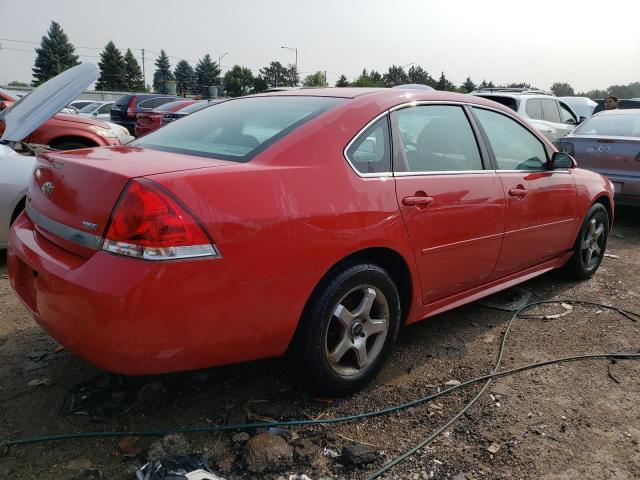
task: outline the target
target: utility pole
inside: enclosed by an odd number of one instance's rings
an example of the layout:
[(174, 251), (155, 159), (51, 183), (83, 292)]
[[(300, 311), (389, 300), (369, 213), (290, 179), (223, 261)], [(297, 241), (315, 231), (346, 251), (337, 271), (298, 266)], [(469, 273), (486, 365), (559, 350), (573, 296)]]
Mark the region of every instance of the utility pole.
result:
[(141, 49), (142, 53), (142, 60), (143, 80), (143, 88), (146, 92), (146, 84), (145, 65), (145, 49), (143, 48)]
[(295, 64), (296, 74), (299, 75), (298, 68), (298, 49), (296, 48), (289, 47), (285, 46), (281, 46), (282, 49), (285, 49), (296, 52), (295, 53)]

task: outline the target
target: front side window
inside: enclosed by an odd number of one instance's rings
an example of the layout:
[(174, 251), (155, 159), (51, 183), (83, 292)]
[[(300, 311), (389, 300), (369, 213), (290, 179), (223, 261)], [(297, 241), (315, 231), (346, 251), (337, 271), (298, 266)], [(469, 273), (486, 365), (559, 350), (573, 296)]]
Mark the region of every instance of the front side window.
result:
[(577, 125), (577, 119), (567, 106), (560, 102), (559, 105), (560, 108), (561, 122), (566, 124)]
[(97, 113), (100, 114), (105, 114), (110, 112), (111, 108), (113, 105), (112, 103), (109, 103), (105, 104), (99, 109)]
[(557, 123), (561, 123), (557, 102), (552, 99), (541, 99), (541, 102), (543, 114), (543, 119), (550, 122)]
[(394, 112), (394, 120), (399, 130), (399, 140), (402, 146), (398, 162), (393, 168), (397, 171), (420, 172), (455, 171), (483, 170), (483, 166), (477, 143), (470, 124), (462, 107), (449, 105), (425, 105), (406, 108)]
[(377, 121), (360, 135), (352, 144), (347, 151), (346, 154), (351, 163), (357, 171), (363, 174), (391, 172), (391, 157), (388, 120), (387, 115)]
[(260, 152), (295, 129), (318, 115), (343, 102), (345, 99), (325, 97), (296, 97), (274, 96), (272, 97), (254, 97), (225, 101), (186, 116), (178, 122), (173, 122), (129, 144), (150, 149), (242, 162), (248, 161)]
[(546, 169), (547, 158), (546, 150), (542, 142), (524, 127), (514, 120), (502, 114), (480, 108), (474, 107), (474, 112), (487, 136), (494, 154), (499, 170), (532, 170), (537, 171)]

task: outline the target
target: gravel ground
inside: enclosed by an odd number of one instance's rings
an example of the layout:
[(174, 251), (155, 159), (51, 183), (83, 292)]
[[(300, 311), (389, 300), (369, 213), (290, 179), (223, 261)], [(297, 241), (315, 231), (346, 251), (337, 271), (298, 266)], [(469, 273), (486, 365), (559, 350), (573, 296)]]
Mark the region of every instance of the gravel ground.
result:
[[(196, 372), (115, 380), (105, 397), (79, 414), (60, 415), (68, 390), (102, 372), (65, 351), (38, 328), (10, 290), (6, 274), (6, 258), (0, 252), (0, 443), (8, 438), (71, 432), (172, 429), (211, 424), (294, 418), (328, 418), (392, 406), (434, 393), (450, 380), (462, 381), (485, 374), (492, 368), (510, 313), (474, 303), (404, 329), (400, 335), (397, 348), (374, 383), (358, 394), (342, 399), (317, 398), (302, 386), (285, 361), (278, 359)], [(640, 478), (640, 364), (634, 361), (593, 360), (585, 362), (551, 366), (495, 380), (486, 393), (461, 419), (435, 441), (385, 474), (383, 478), (412, 479), (527, 479)], [(365, 479), (388, 461), (418, 443), (462, 408), (481, 388), (477, 385), (391, 415), (346, 424), (292, 428), (271, 432), (185, 434), (158, 442), (158, 437), (83, 439), (0, 448), (0, 479), (135, 479), (134, 470), (159, 453), (202, 453), (216, 472), (225, 479), (243, 478), (288, 479), (291, 474), (305, 474), (314, 479)], [(530, 313), (567, 314), (557, 319), (516, 319), (503, 362), (503, 369), (570, 355), (640, 349), (640, 324), (605, 309), (576, 306), (571, 310), (552, 304)], [(568, 283), (559, 272), (551, 272), (522, 285), (533, 294), (531, 300), (576, 299), (610, 304), (640, 312), (640, 209), (620, 209), (608, 247), (608, 254), (596, 276), (588, 282)]]

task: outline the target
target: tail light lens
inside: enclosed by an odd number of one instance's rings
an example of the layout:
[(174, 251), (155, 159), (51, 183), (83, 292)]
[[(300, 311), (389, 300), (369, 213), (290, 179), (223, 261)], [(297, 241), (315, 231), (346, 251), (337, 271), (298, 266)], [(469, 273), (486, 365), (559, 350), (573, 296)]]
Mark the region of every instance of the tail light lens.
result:
[(564, 141), (560, 141), (558, 145), (558, 149), (563, 153), (569, 154), (570, 155), (574, 155), (574, 147), (573, 143)]
[(127, 115), (130, 117), (135, 117), (135, 107), (137, 100), (137, 96), (133, 96), (130, 100), (127, 109)]
[(220, 258), (219, 251), (193, 213), (156, 183), (146, 179), (136, 179), (129, 183), (118, 204), (111, 218), (109, 227), (103, 241), (102, 249), (116, 254), (149, 260), (169, 260), (202, 257)]

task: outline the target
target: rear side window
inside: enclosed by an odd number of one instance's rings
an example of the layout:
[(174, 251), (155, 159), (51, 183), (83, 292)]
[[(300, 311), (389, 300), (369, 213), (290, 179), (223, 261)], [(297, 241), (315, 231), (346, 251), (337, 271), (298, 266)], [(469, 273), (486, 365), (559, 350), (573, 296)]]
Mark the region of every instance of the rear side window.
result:
[(556, 123), (561, 123), (561, 120), (558, 108), (557, 101), (550, 99), (541, 99), (541, 102), (543, 114), (543, 120)]
[(185, 103), (184, 99), (177, 101), (172, 101), (162, 104), (154, 110), (160, 112), (169, 112), (173, 111), (179, 107), (181, 105)]
[(132, 97), (131, 95), (125, 95), (120, 97), (116, 100), (115, 105), (117, 107), (127, 107)]
[(323, 97), (295, 97), (275, 96), (273, 97), (255, 97), (226, 101), (187, 116), (178, 122), (174, 122), (129, 144), (151, 149), (242, 162), (246, 162), (265, 149), (297, 128), (320, 114), (345, 101), (344, 99)]
[(155, 100), (154, 98), (146, 98), (148, 99), (144, 99), (137, 104), (136, 109), (138, 111), (148, 111), (152, 110), (156, 107)]
[(387, 115), (377, 121), (360, 135), (352, 144), (348, 149), (346, 153), (347, 157), (356, 170), (363, 174), (382, 173), (391, 171), (391, 153), (389, 137), (389, 129)]
[(475, 107), (474, 111), (489, 141), (495, 157), (499, 170), (530, 170), (537, 171), (546, 169), (547, 158), (546, 150), (541, 141), (519, 123), (505, 115)]
[(399, 130), (399, 137), (402, 147), (397, 163), (393, 168), (397, 171), (420, 172), (455, 171), (483, 170), (483, 166), (475, 137), (466, 115), (460, 106), (430, 105), (405, 108), (394, 113), (394, 118)]
[(172, 104), (175, 100), (175, 97), (158, 97), (154, 99), (154, 107), (156, 108), (162, 106), (171, 102)]
[(480, 96), (489, 100), (494, 101), (503, 105), (515, 111), (518, 111), (518, 102), (515, 98), (497, 95), (480, 95)]
[(105, 104), (99, 109), (97, 113), (100, 114), (110, 113), (109, 112), (110, 110), (113, 105), (112, 103), (109, 103)]
[(526, 112), (529, 118), (534, 119), (543, 120), (542, 111), (542, 107), (539, 99), (527, 99), (525, 107)]

